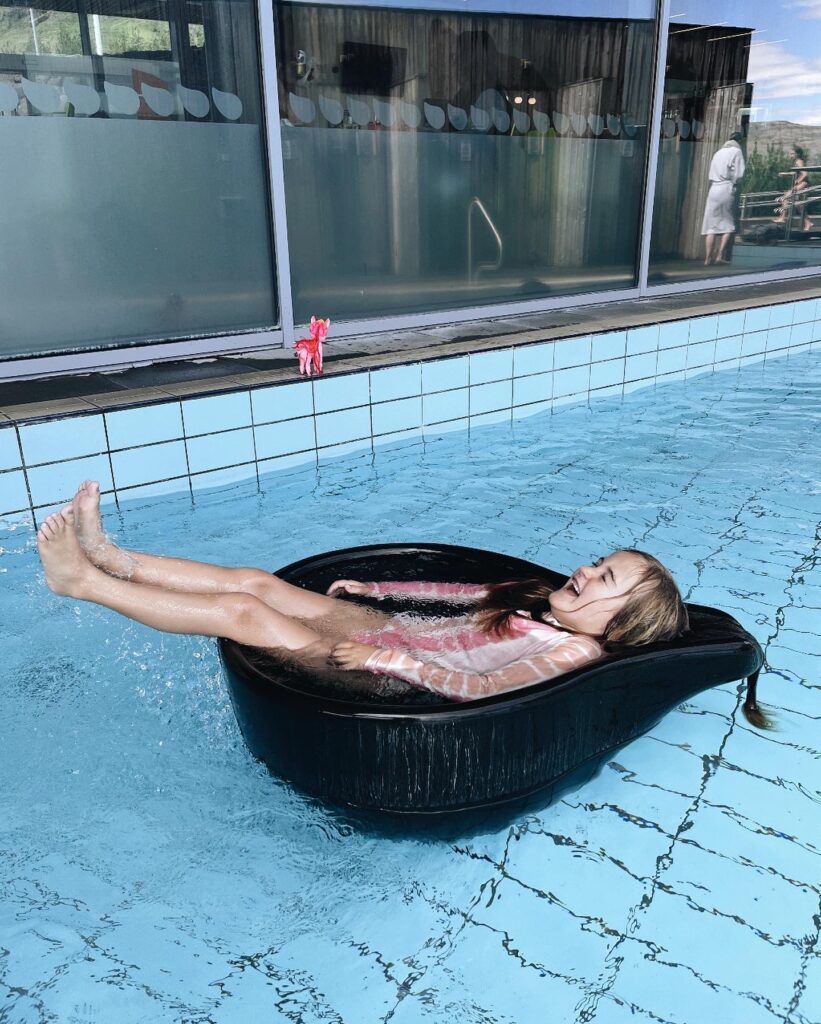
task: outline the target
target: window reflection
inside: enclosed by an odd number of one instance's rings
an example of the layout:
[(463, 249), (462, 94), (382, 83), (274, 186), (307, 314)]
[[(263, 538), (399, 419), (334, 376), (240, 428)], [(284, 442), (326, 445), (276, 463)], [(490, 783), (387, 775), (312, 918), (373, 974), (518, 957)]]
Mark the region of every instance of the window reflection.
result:
[(651, 283), (814, 266), (821, 261), (821, 84), (815, 63), (821, 28), (814, 5), (802, 0), (783, 5), (735, 0), (695, 1), (681, 5), (670, 23), (651, 251)]
[(613, 3), (610, 18), (522, 17), (279, 4), (279, 91), (296, 319), (306, 318), (319, 304), (341, 316), (360, 317), (625, 287), (634, 284), (653, 44), (653, 22), (617, 16), (620, 4)]
[(0, 355), (269, 326), (276, 318), (262, 126), (255, 7), (251, 0), (54, 0), (54, 9), (34, 9), (6, 1), (0, 8), (0, 161), (5, 175), (0, 204), (6, 250), (18, 255), (6, 265), (0, 286)]

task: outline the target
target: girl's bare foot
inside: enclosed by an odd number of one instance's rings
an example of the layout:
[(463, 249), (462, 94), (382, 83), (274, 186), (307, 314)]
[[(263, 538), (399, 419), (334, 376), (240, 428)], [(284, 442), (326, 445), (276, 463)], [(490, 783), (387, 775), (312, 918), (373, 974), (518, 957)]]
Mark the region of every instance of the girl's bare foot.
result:
[(57, 594), (65, 596), (81, 597), (91, 573), (95, 572), (85, 556), (79, 542), (76, 532), (68, 514), (61, 512), (49, 515), (38, 530), (37, 539), (38, 550), (45, 570), (46, 582), (50, 590)]
[(100, 490), (97, 481), (86, 480), (79, 487), (70, 506), (74, 513), (77, 535), (80, 543), (95, 564), (101, 559), (104, 552), (110, 543), (103, 532), (100, 514)]

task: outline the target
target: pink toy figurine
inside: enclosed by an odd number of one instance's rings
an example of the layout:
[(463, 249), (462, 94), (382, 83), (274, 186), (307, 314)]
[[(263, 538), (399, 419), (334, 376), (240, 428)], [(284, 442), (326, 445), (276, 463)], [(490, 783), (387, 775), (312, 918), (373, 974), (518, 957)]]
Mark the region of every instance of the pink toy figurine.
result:
[(300, 374), (311, 376), (314, 369), (318, 375), (322, 373), (322, 343), (327, 334), (331, 319), (319, 320), (312, 316), (310, 324), (310, 331), (311, 337), (299, 339), (294, 346), (299, 358)]

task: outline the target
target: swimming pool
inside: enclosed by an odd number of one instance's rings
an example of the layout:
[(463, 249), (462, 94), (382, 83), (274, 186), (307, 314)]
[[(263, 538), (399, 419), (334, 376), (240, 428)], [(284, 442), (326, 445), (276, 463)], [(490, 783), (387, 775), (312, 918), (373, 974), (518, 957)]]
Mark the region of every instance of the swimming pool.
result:
[(0, 887), (0, 1021), (17, 1022), (375, 1022), (634, 1022), (811, 1023), (821, 1019), (819, 868), (818, 614), (821, 598), (818, 414), (821, 362), (813, 351), (513, 421), (270, 475), (257, 486), (130, 503), (107, 513), (107, 527), (122, 544), (212, 560), (275, 567), (313, 552), (381, 540), (427, 539), (496, 549), (566, 570), (613, 546), (635, 546), (653, 551), (672, 568), (689, 599), (727, 609), (766, 646), (760, 701), (777, 712), (779, 732), (759, 734), (740, 715), (742, 684), (721, 685), (669, 714), (651, 733), (617, 752), (602, 771), (554, 804), (476, 823), (468, 833), (383, 831), (297, 795), (251, 760), (238, 734), (212, 641), (155, 634), (107, 611), (54, 598), (43, 587), (29, 528), (11, 524), (0, 533), (4, 656)]

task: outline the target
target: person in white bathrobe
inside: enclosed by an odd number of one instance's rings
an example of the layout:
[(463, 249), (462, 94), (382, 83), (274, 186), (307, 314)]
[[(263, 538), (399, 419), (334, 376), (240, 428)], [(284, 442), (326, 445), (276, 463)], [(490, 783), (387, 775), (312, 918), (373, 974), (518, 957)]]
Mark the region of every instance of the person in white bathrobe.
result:
[(705, 240), (705, 265), (727, 263), (727, 248), (736, 229), (734, 208), (736, 186), (745, 173), (745, 162), (740, 143), (743, 139), (741, 132), (735, 132), (713, 156), (709, 170), (710, 187), (707, 196), (701, 232)]

